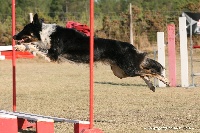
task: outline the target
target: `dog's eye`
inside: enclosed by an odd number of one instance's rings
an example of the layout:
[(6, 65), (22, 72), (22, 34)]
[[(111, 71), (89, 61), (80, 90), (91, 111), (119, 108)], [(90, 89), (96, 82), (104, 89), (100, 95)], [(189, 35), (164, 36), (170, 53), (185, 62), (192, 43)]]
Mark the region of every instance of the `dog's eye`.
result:
[(31, 36), (34, 36), (33, 32), (32, 34), (31, 32)]

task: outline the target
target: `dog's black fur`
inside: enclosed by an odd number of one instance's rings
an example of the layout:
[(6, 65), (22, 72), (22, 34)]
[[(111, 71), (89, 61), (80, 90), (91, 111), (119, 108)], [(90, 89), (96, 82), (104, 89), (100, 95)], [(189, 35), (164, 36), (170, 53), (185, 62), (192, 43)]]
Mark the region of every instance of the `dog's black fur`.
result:
[[(47, 56), (53, 61), (57, 61), (64, 58), (65, 59), (70, 60), (74, 62), (81, 63), (89, 63), (89, 56), (90, 42), (90, 38), (81, 33), (73, 29), (66, 28), (53, 24), (46, 24), (40, 21), (35, 13), (34, 18), (32, 23), (26, 25), (23, 30), (13, 37), (13, 39), (18, 40), (23, 40), (24, 42), (28, 42), (39, 41), (38, 46), (41, 49), (48, 49)], [(163, 82), (168, 85), (169, 84), (168, 80), (164, 78), (161, 74), (164, 68), (161, 64), (154, 60), (146, 57), (146, 53), (140, 52), (132, 45), (128, 43), (115, 40), (99, 38), (94, 38), (94, 61), (106, 62), (110, 65), (114, 75), (120, 78), (140, 76), (147, 84), (152, 91), (155, 91), (155, 88), (148, 78), (152, 77), (156, 77)]]

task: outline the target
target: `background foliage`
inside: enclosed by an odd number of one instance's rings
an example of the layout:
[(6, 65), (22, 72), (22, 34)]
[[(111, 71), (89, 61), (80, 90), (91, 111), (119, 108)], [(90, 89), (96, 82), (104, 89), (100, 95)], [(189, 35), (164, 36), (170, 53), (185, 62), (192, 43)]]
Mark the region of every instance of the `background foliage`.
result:
[[(115, 39), (123, 41), (129, 41), (129, 25), (130, 21), (129, 10), (129, 4), (132, 3), (133, 17), (134, 45), (141, 49), (149, 47), (152, 47), (156, 40), (156, 32), (161, 31), (166, 32), (166, 25), (172, 22), (178, 25), (178, 18), (183, 11), (199, 12), (200, 8), (200, 0), (170, 0), (170, 2), (167, 0), (108, 0), (95, 0), (95, 22), (96, 36), (100, 37), (107, 38)], [(77, 21), (89, 25), (89, 0), (38, 0), (34, 1), (30, 0), (16, 0), (16, 21), (17, 31), (21, 30), (25, 24), (29, 22), (29, 12), (38, 13), (40, 17), (44, 18), (45, 22), (57, 23), (64, 26), (68, 20)], [(11, 44), (11, 0), (0, 0), (0, 45), (6, 45)]]

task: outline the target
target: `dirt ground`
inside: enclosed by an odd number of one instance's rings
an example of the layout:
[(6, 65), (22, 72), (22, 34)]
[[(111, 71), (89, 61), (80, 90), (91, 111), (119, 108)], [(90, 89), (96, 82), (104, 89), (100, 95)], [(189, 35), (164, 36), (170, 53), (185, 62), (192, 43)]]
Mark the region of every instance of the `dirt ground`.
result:
[[(95, 89), (94, 94), (95, 100), (94, 115), (95, 123), (94, 127), (102, 129), (106, 133), (124, 133), (159, 132), (200, 132), (200, 87), (185, 88), (177, 87), (156, 88), (156, 92), (154, 93), (147, 88), (143, 81), (139, 77), (133, 78), (119, 79), (115, 77), (109, 67), (98, 62), (95, 66), (94, 87)], [(41, 59), (36, 58), (34, 59), (18, 59), (16, 67), (17, 83), (17, 111), (40, 114), (44, 115), (60, 117), (71, 119), (88, 120), (89, 116), (89, 66), (81, 64), (65, 63), (60, 64), (47, 62)], [(12, 64), (11, 60), (0, 61), (0, 109), (12, 111)], [(55, 123), (55, 133), (73, 133), (73, 124), (63, 123)], [(180, 63), (177, 64), (177, 84), (180, 84)], [(200, 79), (196, 77), (195, 82), (200, 84)], [(31, 133), (34, 131), (21, 131), (24, 133)], [(200, 64), (194, 68), (200, 70)]]

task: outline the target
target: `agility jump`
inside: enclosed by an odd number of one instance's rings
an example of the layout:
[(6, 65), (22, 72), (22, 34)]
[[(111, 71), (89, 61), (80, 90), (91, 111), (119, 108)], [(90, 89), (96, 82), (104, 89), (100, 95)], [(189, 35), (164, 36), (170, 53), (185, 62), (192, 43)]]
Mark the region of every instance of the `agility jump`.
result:
[[(197, 49), (200, 48), (200, 46), (196, 45), (193, 45), (192, 38), (192, 34), (190, 31), (190, 52), (191, 70), (191, 74), (192, 82), (190, 86), (189, 82), (189, 78), (188, 65), (189, 65), (188, 58), (188, 53), (187, 34), (186, 28), (190, 29), (191, 32), (192, 30), (192, 24), (195, 24), (193, 21), (193, 23), (188, 25), (187, 27), (186, 22), (186, 17), (179, 17), (179, 27), (180, 45), (180, 50), (181, 68), (181, 87), (188, 87), (195, 86), (194, 81), (194, 77), (196, 76), (200, 76), (200, 73), (194, 73), (193, 66), (193, 49)], [(175, 24), (172, 29), (171, 27), (172, 32), (169, 31), (169, 27), (168, 30), (168, 51), (169, 57), (167, 57), (172, 59), (169, 59), (169, 66), (173, 65), (173, 67), (169, 67), (169, 75), (175, 75), (170, 77), (169, 76), (170, 86), (176, 87), (177, 86), (176, 81), (176, 60), (175, 55), (176, 57), (175, 50)], [(164, 36), (164, 32), (158, 32), (157, 35), (158, 56), (158, 60), (164, 67), (165, 65), (165, 47)], [(159, 82), (159, 87), (164, 87), (166, 86)], [(172, 25), (168, 25), (168, 27), (170, 26)], [(174, 40), (173, 41), (173, 42), (170, 41)], [(165, 75), (165, 73), (162, 74)], [(173, 55), (172, 53), (173, 51)]]
[[(29, 127), (35, 127), (37, 133), (54, 133), (54, 122), (65, 122), (74, 123), (74, 132), (77, 133), (89, 133), (87, 132), (93, 133), (93, 132), (97, 133), (101, 133), (103, 132), (99, 129), (93, 128), (93, 52), (89, 52), (91, 53), (90, 58), (91, 62), (90, 63), (90, 78), (91, 76), (90, 83), (90, 122), (87, 121), (71, 120), (63, 118), (53, 117), (49, 116), (45, 116), (34, 114), (20, 112), (16, 112), (16, 66), (15, 45), (15, 41), (13, 38), (12, 43), (12, 58), (13, 78), (13, 112), (6, 111), (4, 110), (0, 110), (0, 129), (1, 133), (17, 133), (19, 128), (20, 129), (25, 129)], [(93, 26), (94, 18), (94, 1), (90, 0), (90, 10), (91, 36), (92, 36), (94, 35), (93, 30), (94, 24)], [(12, 36), (16, 35), (15, 34), (15, 0), (12, 0)], [(89, 50), (93, 51), (93, 36), (90, 40), (91, 45), (91, 49)], [(30, 121), (34, 121), (35, 123), (34, 124), (29, 122)]]

